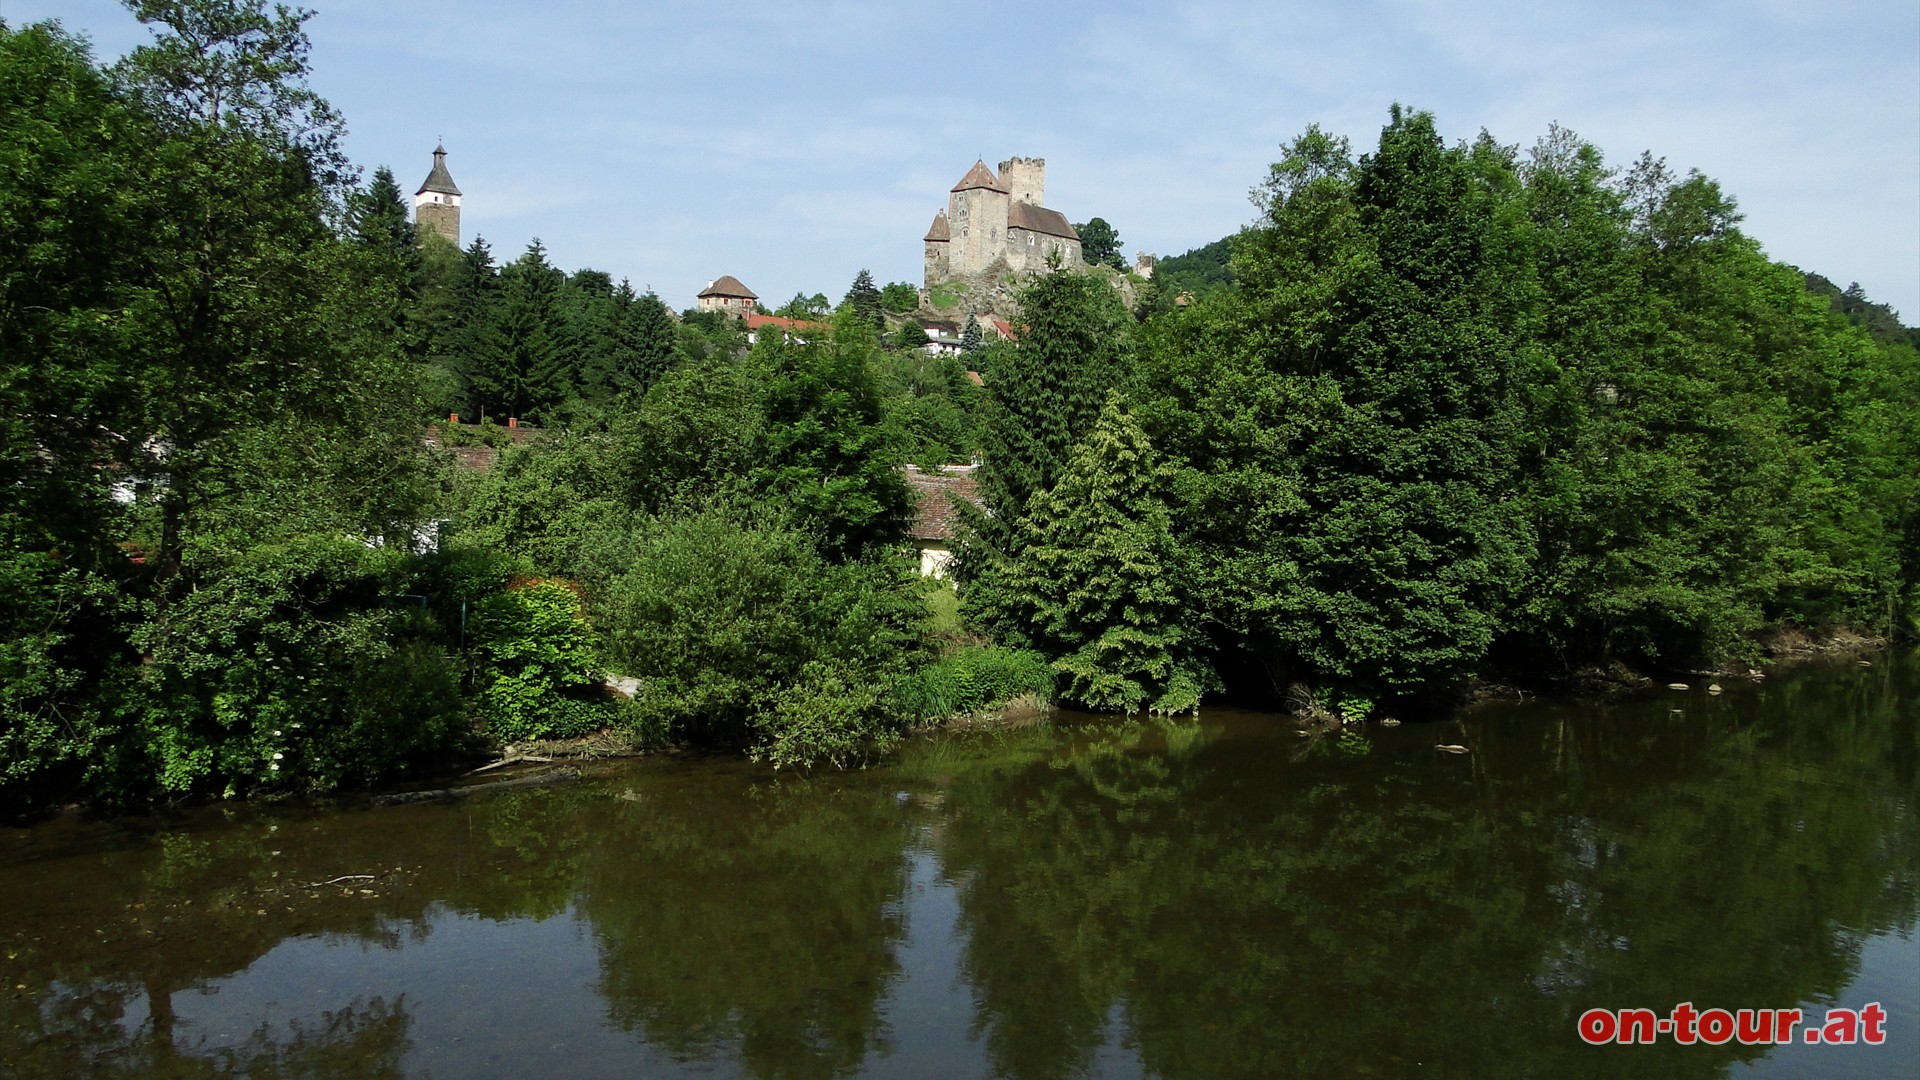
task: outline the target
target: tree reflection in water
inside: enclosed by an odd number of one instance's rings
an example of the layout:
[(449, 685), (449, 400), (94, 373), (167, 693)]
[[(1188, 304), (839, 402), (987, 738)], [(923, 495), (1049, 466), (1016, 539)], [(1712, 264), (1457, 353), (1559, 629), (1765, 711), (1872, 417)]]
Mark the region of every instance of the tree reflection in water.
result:
[[(1339, 741), (1302, 739), (1275, 718), (1225, 713), (1154, 722), (1061, 716), (1058, 725), (910, 745), (893, 764), (863, 773), (791, 778), (728, 762), (647, 762), (611, 767), (597, 780), (445, 805), (373, 811), (267, 807), (89, 828), (64, 823), (8, 838), (0, 884), (0, 1073), (23, 1076), (375, 1076), (458, 1069), (445, 1000), (488, 994), (514, 1017), (589, 1016), (561, 1072), (720, 1071), (772, 1078), (894, 1074), (929, 1051), (900, 1045), (891, 1019), (909, 975), (953, 988), (966, 1019), (939, 1018), (937, 1061), (959, 1074), (1038, 1078), (1084, 1075), (1130, 1053), (1147, 1073), (1171, 1078), (1298, 1075), (1713, 1076), (1764, 1047), (1586, 1048), (1573, 1021), (1588, 1006), (1772, 1007), (1844, 997), (1867, 936), (1914, 926), (1920, 866), (1912, 665), (1887, 660), (1874, 669), (1825, 670), (1727, 694), (1594, 707), (1484, 708), (1444, 727), (1411, 725)], [(244, 993), (269, 952), (283, 977), (308, 962), (371, 971), (362, 955), (410, 963), (404, 989), (358, 975), (334, 1006), (278, 1017), (259, 1002), (224, 1001), (246, 1021), (228, 1038), (174, 1016), (198, 991)], [(538, 983), (435, 967), (430, 938), (452, 918), (485, 955), (512, 955), (534, 927), (579, 925), (577, 939), (587, 979)], [(504, 1035), (488, 1045), (503, 1073), (552, 1072), (554, 1061)], [(908, 972), (907, 959), (953, 958), (954, 971)], [(929, 889), (954, 899), (957, 915), (929, 908)], [(1465, 757), (1433, 753), (1436, 740), (1470, 745)], [(927, 943), (954, 926), (952, 951)]]

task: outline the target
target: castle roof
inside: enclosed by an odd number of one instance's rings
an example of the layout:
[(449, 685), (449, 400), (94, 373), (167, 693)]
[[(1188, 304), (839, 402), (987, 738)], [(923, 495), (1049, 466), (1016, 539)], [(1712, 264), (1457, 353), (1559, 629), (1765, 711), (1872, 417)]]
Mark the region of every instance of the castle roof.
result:
[(975, 164), (951, 191), (958, 192), (979, 188), (983, 188), (1002, 193), (1008, 193), (1008, 189), (1002, 186), (991, 169), (985, 166), (983, 161), (977, 159)]
[(1034, 232), (1075, 240), (1079, 239), (1077, 232), (1062, 213), (1058, 211), (1022, 201), (1015, 201), (1008, 208), (1008, 227), (1028, 230)]
[(706, 289), (696, 295), (698, 299), (713, 296), (757, 300), (758, 296), (732, 275), (723, 275), (708, 285)]
[(949, 223), (944, 211), (939, 211), (936, 216), (927, 234), (924, 238), (924, 242), (941, 242), (950, 241), (951, 237)]
[(437, 145), (434, 154), (434, 164), (429, 175), (415, 194), (431, 192), (460, 196), (460, 191), (454, 183), (445, 165), (446, 152), (443, 145)]

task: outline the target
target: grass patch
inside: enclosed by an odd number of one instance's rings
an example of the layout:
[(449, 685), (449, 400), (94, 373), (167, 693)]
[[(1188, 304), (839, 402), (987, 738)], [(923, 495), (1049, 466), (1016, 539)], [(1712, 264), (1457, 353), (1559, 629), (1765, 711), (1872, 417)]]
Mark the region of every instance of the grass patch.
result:
[(1045, 702), (1052, 697), (1055, 672), (1037, 652), (966, 644), (948, 655), (917, 670), (899, 685), (897, 703), (902, 712), (919, 722), (973, 715), (1029, 695)]
[(956, 591), (948, 581), (928, 576), (924, 593), (930, 614), (928, 627), (931, 633), (937, 636), (959, 638), (966, 634), (959, 613), (959, 601)]

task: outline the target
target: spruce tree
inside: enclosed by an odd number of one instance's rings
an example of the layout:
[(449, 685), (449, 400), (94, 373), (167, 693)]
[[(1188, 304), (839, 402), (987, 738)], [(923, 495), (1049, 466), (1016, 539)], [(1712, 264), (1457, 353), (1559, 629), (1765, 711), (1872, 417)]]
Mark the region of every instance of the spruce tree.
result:
[(843, 303), (851, 306), (856, 313), (873, 324), (876, 330), (884, 328), (884, 317), (881, 291), (876, 285), (870, 271), (863, 268), (857, 275), (845, 297)]
[(563, 402), (574, 382), (574, 357), (569, 353), (561, 303), (564, 274), (547, 261), (544, 246), (535, 238), (524, 254), (501, 271), (501, 300), (498, 323), (501, 349), (495, 367), (477, 370), (475, 382), (494, 414), (534, 418)]
[(962, 353), (969, 358), (969, 362), (974, 362), (974, 358), (985, 350), (985, 342), (976, 317), (970, 311), (961, 335), (960, 344)]
[(1191, 627), (1181, 594), (1171, 519), (1162, 494), (1171, 477), (1118, 392), (1111, 392), (1089, 437), (1075, 447), (1060, 481), (1031, 500), (1030, 513), (1019, 522), (1020, 544), (1004, 578), (1018, 638), (1047, 655), (1063, 678), (1062, 698), (1096, 710), (1183, 712), (1197, 708), (1203, 693), (1220, 685), (1205, 657), (1205, 638)]
[(501, 288), (498, 271), (485, 238), (477, 235), (462, 254), (450, 284), (447, 317), (430, 350), (430, 362), (444, 373), (442, 377), (456, 385), (465, 404), (462, 411), (474, 421), (486, 415), (490, 405), (499, 416), (497, 401), (492, 397), (495, 374), (503, 367), (504, 345), (500, 329)]
[(1064, 473), (1074, 445), (1093, 429), (1108, 390), (1120, 383), (1127, 350), (1125, 331), (1131, 320), (1109, 286), (1092, 276), (1056, 271), (1040, 277), (1018, 295), (1022, 323), (1013, 342), (990, 351), (985, 383), (987, 407), (980, 486), (985, 514), (964, 509), (966, 538), (956, 569), (969, 619), (988, 633), (1011, 640), (1022, 634), (1018, 596), (1008, 590), (1006, 576), (1027, 538), (1016, 525), (1030, 510), (1030, 499), (1054, 486)]

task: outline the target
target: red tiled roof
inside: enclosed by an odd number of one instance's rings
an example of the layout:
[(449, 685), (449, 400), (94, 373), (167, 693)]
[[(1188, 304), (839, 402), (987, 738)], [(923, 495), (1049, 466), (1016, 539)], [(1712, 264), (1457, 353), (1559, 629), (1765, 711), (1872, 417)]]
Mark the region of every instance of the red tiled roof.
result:
[(984, 381), (980, 372), (972, 370), (966, 372), (967, 377), (971, 383), (977, 386), (984, 386)]
[(949, 224), (945, 213), (942, 211), (937, 213), (927, 234), (924, 238), (924, 242), (941, 242), (950, 241), (951, 237)]
[(746, 324), (749, 331), (771, 326), (789, 333), (812, 332), (823, 332), (831, 329), (827, 324), (785, 317), (765, 315), (755, 313), (747, 315)]
[(985, 166), (983, 161), (977, 160), (974, 165), (955, 187), (950, 190), (957, 192), (978, 188), (984, 188), (1002, 193), (1008, 193), (1008, 189), (1002, 186), (991, 169)]
[(945, 466), (934, 472), (924, 471), (915, 466), (904, 466), (905, 477), (914, 494), (916, 506), (913, 522), (909, 529), (909, 536), (916, 541), (950, 541), (955, 538), (959, 515), (955, 500), (961, 500), (984, 509), (973, 466)]
[(991, 321), (993, 327), (1004, 340), (1013, 340), (1018, 336), (1010, 323), (1005, 320), (995, 319)]

